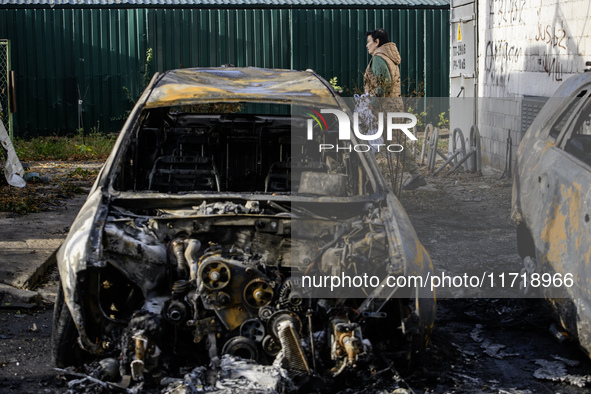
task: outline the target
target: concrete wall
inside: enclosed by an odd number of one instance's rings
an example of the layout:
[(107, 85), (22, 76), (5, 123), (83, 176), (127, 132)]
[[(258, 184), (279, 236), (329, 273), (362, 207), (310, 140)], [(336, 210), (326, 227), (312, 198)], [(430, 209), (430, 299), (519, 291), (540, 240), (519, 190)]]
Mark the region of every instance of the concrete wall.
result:
[(512, 136), (513, 160), (522, 136), (522, 103), (529, 103), (527, 96), (551, 96), (558, 86), (569, 77), (584, 71), (586, 61), (591, 61), (591, 0), (480, 0), (477, 6), (478, 11), (477, 30), (478, 96), (485, 99), (479, 99), (477, 117), (482, 140), (483, 165), (504, 169), (508, 133)]

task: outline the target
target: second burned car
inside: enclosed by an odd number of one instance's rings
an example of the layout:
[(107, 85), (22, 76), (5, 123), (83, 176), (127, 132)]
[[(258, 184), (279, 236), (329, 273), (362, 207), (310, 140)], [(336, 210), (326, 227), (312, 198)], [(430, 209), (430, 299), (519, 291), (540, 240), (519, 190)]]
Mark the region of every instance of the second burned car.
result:
[[(224, 353), (286, 368), (291, 376), (319, 376), (327, 380), (394, 360), (399, 368), (411, 366), (428, 342), (435, 317), (435, 299), (429, 289), (382, 286), (389, 278), (428, 274), (434, 268), (399, 201), (389, 189), (373, 155), (344, 149), (336, 152), (319, 152), (318, 143), (336, 143), (336, 133), (314, 131), (308, 139), (306, 107), (337, 109), (349, 114), (349, 110), (327, 82), (312, 72), (247, 68), (182, 69), (156, 75), (129, 117), (110, 156), (57, 255), (61, 281), (54, 322), (54, 354), (57, 366), (73, 365), (86, 355), (116, 358), (120, 375), (138, 382), (164, 368), (170, 376), (186, 365), (208, 365), (215, 371)], [(380, 282), (332, 291), (304, 284), (301, 277), (342, 277), (364, 275), (378, 278)]]
[(589, 287), (591, 252), (591, 224), (591, 73), (587, 72), (567, 79), (548, 100), (522, 139), (518, 152), (513, 187), (513, 199), (512, 216), (518, 224), (517, 233), (519, 253), (523, 259), (522, 284), (528, 296), (538, 296), (545, 299), (553, 315), (570, 336), (578, 341), (587, 354), (591, 354), (590, 306), (591, 292)]

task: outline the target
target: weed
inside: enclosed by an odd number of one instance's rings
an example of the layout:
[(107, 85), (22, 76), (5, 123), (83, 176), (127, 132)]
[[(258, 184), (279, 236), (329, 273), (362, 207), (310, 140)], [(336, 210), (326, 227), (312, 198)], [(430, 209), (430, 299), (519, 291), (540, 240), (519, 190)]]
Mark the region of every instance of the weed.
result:
[(446, 112), (443, 112), (438, 115), (439, 120), (438, 123), (438, 127), (441, 128), (449, 128), (449, 118), (446, 117)]
[(88, 153), (92, 153), (92, 149), (91, 147), (84, 144), (79, 144), (81, 145), (76, 144), (75, 146), (78, 151), (82, 154), (85, 155)]
[(85, 190), (81, 187), (69, 182), (61, 182), (59, 185), (60, 189), (59, 190), (60, 196), (62, 196), (66, 198), (70, 198), (77, 194), (84, 194)]
[(329, 82), (330, 84), (337, 93), (341, 94), (343, 91), (343, 87), (339, 86), (338, 83), (337, 77), (336, 76), (332, 78), (331, 78)]
[(116, 134), (104, 134), (92, 129), (94, 131), (87, 135), (82, 132), (78, 133), (74, 136), (59, 137), (55, 136), (45, 137), (38, 137), (26, 140), (27, 139), (16, 138), (14, 143), (16, 153), (21, 161), (56, 160), (102, 160), (106, 159), (113, 147), (116, 138)]
[(146, 52), (146, 58), (144, 64), (144, 88), (147, 87), (151, 79), (151, 66), (154, 57), (152, 48), (148, 48)]
[(23, 214), (35, 212), (41, 212), (40, 203), (39, 199), (34, 197), (33, 198), (13, 199), (8, 199), (4, 196), (0, 200), (0, 212), (12, 212), (20, 214)]
[(97, 170), (92, 170), (84, 169), (80, 167), (77, 167), (77, 168), (66, 175), (67, 177), (76, 179), (81, 180), (87, 180), (85, 181), (93, 180), (97, 176), (99, 171)]

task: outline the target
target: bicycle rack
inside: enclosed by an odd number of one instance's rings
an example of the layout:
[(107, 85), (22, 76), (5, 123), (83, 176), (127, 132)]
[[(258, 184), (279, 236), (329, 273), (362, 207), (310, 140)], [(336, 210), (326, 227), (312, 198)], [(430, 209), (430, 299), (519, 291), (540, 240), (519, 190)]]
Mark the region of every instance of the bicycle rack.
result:
[(425, 153), (427, 157), (427, 165), (430, 172), (433, 172), (437, 156), (438, 155), (444, 159), (444, 160), (448, 160), (447, 156), (444, 153), (437, 149), (437, 145), (439, 137), (439, 128), (434, 128), (432, 124), (428, 124), (425, 129), (424, 137), (422, 145), (420, 160), (420, 164), (424, 166)]
[[(428, 124), (425, 130), (420, 159), (420, 163), (422, 166), (426, 155), (429, 172), (433, 173), (433, 176), (437, 176), (447, 166), (453, 162), (453, 167), (444, 175), (449, 175), (463, 165), (466, 170), (473, 173), (481, 174), (481, 158), (480, 135), (477, 125), (473, 125), (470, 130), (470, 137), (469, 141), (470, 145), (468, 152), (466, 149), (466, 142), (462, 130), (459, 128), (454, 129), (451, 140), (451, 150), (452, 154), (448, 157), (437, 149), (437, 145), (439, 137), (439, 128), (434, 128), (432, 124)], [(438, 155), (446, 161), (435, 171), (435, 163)], [(459, 136), (460, 146), (456, 148), (456, 142)]]

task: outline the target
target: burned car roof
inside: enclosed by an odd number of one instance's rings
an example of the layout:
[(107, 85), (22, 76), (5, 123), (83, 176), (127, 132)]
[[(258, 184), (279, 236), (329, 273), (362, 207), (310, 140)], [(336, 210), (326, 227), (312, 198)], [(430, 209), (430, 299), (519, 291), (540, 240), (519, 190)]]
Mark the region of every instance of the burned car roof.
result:
[(240, 102), (238, 101), (288, 103), (305, 106), (310, 105), (335, 107), (339, 105), (333, 93), (314, 73), (310, 72), (287, 70), (276, 70), (250, 67), (246, 68), (226, 67), (228, 68), (195, 68), (170, 71), (164, 73), (155, 85), (146, 103), (146, 108), (190, 104), (197, 100), (201, 102)]

